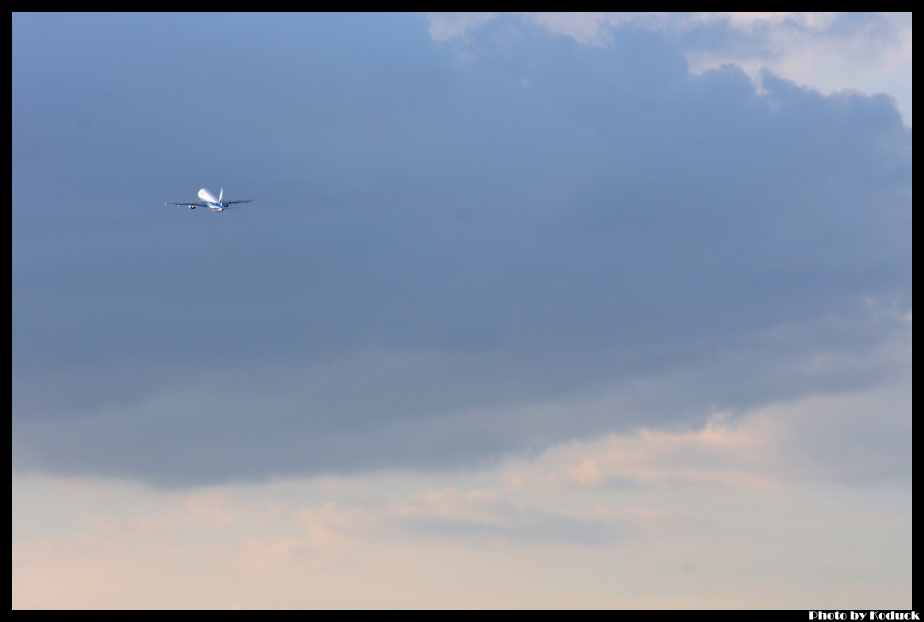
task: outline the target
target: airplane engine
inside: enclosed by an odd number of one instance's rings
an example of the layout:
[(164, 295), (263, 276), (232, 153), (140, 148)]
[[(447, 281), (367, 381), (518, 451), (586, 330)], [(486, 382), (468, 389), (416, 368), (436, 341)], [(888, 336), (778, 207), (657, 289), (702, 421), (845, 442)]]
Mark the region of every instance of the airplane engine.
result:
[(191, 209), (195, 209), (196, 207), (196, 205), (189, 205), (190, 210)]

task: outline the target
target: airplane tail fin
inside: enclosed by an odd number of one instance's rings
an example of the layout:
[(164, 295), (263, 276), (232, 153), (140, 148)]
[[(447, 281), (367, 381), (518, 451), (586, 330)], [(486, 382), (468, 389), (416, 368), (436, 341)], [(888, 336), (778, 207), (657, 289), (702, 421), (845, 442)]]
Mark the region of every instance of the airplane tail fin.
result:
[(223, 187), (220, 191), (220, 193), (218, 199), (219, 204), (221, 204), (223, 199)]

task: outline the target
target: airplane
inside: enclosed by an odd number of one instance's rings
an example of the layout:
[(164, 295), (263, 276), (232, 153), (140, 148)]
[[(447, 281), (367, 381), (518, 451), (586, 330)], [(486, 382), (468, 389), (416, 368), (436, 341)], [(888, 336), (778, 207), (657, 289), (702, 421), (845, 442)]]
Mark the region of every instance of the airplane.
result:
[(165, 202), (165, 205), (187, 206), (191, 209), (198, 207), (207, 207), (214, 212), (221, 212), (233, 205), (253, 202), (260, 199), (228, 201), (223, 201), (223, 190), (222, 188), (217, 199), (208, 189), (203, 188), (199, 190), (198, 195), (202, 202), (185, 202), (179, 203)]

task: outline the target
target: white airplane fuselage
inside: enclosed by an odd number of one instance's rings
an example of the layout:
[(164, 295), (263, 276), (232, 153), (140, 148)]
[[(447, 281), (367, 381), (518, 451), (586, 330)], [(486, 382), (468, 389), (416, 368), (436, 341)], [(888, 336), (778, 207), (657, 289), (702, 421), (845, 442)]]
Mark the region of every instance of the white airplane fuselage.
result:
[(219, 212), (224, 211), (224, 206), (222, 202), (223, 194), (223, 189), (221, 190), (218, 199), (207, 189), (203, 188), (198, 191), (198, 196), (212, 211)]
[(236, 207), (240, 205), (252, 203), (260, 199), (241, 199), (228, 201), (223, 199), (223, 188), (220, 192), (217, 198), (205, 187), (199, 190), (197, 195), (201, 202), (165, 202), (165, 205), (183, 206), (187, 206), (191, 209), (196, 209), (196, 207), (205, 207), (215, 212), (220, 212), (224, 211), (230, 207)]

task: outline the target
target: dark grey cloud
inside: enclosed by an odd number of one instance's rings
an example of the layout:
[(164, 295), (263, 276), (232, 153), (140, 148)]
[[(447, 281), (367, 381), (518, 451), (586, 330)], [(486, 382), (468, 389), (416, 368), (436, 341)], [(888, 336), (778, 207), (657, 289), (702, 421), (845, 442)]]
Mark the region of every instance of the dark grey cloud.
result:
[[(890, 370), (872, 365), (848, 372), (793, 372), (793, 362), (824, 352), (862, 353), (879, 345), (911, 303), (911, 135), (889, 97), (843, 93), (825, 97), (767, 73), (761, 95), (734, 66), (690, 77), (678, 40), (631, 26), (613, 30), (610, 45), (590, 48), (511, 19), (497, 19), (460, 41), (433, 43), (422, 18), (403, 16), (13, 16), (12, 124), (13, 320), (13, 468), (124, 475), (178, 483), (336, 470), (466, 464), (576, 436), (647, 425), (695, 421), (711, 407), (742, 408), (768, 400), (874, 382)], [(224, 215), (164, 207), (162, 201), (191, 199), (201, 186), (263, 201)], [(602, 389), (616, 389), (621, 405), (606, 412), (541, 415), (529, 408)], [(683, 369), (685, 382), (664, 383)]]

